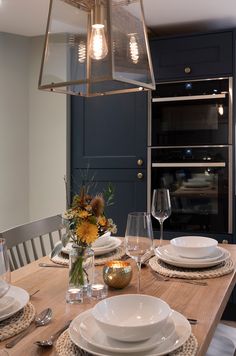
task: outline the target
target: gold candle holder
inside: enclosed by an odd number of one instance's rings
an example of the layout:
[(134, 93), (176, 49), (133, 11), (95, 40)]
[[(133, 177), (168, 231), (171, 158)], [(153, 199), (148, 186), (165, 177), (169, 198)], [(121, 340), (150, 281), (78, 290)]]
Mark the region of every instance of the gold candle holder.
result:
[(125, 287), (129, 284), (132, 277), (132, 268), (129, 262), (123, 261), (109, 261), (111, 262), (107, 262), (103, 268), (103, 277), (105, 284), (106, 284), (110, 287), (118, 289), (121, 289)]

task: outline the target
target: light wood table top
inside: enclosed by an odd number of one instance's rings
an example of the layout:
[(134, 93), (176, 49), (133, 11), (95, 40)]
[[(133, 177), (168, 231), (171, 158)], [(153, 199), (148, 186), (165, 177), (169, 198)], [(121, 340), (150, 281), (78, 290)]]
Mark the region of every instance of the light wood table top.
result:
[[(191, 327), (192, 331), (199, 343), (198, 356), (204, 356), (211, 340), (215, 329), (221, 317), (227, 303), (236, 281), (236, 276), (235, 272), (222, 277), (207, 280), (208, 286), (203, 286), (193, 285), (176, 281), (161, 281), (157, 280), (150, 267), (144, 267), (141, 272), (141, 293), (159, 297), (166, 301), (171, 307), (189, 318), (193, 318), (198, 320), (198, 324)], [(86, 301), (82, 304), (72, 305), (66, 303), (65, 296), (68, 280), (68, 268), (43, 268), (38, 266), (39, 262), (50, 262), (47, 256), (24, 267), (17, 270), (12, 273), (12, 284), (24, 288), (30, 293), (37, 289), (41, 289), (38, 293), (30, 299), (38, 313), (46, 307), (51, 307), (53, 310), (53, 320), (49, 325), (37, 328), (31, 334), (27, 336), (12, 349), (8, 349), (9, 355), (25, 356), (34, 355), (55, 355), (54, 348), (45, 351), (33, 344), (34, 341), (47, 338), (63, 325), (68, 320), (72, 319), (85, 310), (92, 307), (95, 302)], [(109, 290), (109, 296), (120, 294), (136, 293), (137, 277), (135, 261), (129, 260), (133, 267), (133, 277), (129, 286), (122, 290)], [(236, 245), (223, 245), (226, 249), (230, 251), (234, 262), (236, 265)], [(102, 267), (96, 267), (96, 274), (97, 281), (102, 280)], [(0, 345), (0, 349), (4, 348), (6, 341), (3, 341)]]

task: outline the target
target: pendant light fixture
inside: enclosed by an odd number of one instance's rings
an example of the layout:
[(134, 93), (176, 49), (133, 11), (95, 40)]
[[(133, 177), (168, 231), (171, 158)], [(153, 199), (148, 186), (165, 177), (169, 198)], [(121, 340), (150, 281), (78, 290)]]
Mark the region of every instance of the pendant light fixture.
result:
[(39, 82), (39, 89), (81, 96), (91, 96), (138, 91), (148, 89), (155, 89), (155, 84), (148, 41), (144, 19), (142, 0), (50, 0), (49, 12)]

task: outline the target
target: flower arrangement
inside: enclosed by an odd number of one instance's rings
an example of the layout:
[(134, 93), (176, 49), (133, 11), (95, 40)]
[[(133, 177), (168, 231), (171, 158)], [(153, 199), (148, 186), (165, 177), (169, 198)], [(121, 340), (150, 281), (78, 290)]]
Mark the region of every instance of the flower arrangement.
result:
[[(86, 186), (82, 186), (79, 194), (75, 195), (73, 199), (72, 206), (65, 212), (64, 217), (64, 221), (66, 221), (68, 232), (68, 239), (72, 240), (75, 244), (81, 247), (86, 247), (91, 245), (98, 237), (103, 235), (105, 232), (109, 231), (114, 234), (117, 232), (116, 226), (111, 218), (107, 218), (104, 213), (105, 205), (111, 205), (112, 200), (114, 195), (113, 190), (110, 185), (104, 193), (104, 194), (101, 193), (94, 196), (94, 197), (89, 194)], [(106, 202), (104, 197), (104, 196), (106, 197)]]

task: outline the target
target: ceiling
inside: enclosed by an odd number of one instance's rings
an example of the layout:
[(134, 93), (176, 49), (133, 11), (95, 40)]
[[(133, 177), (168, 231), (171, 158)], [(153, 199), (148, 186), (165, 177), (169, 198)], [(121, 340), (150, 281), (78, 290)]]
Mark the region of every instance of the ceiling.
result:
[[(230, 0), (199, 0), (143, 0), (146, 22), (147, 26), (154, 31), (156, 35), (169, 35), (190, 32), (194, 32), (223, 29), (236, 27), (236, 0)], [(48, 8), (49, 4), (49, 0), (0, 0), (0, 31), (12, 33), (27, 36), (34, 36), (44, 34), (46, 26)]]

